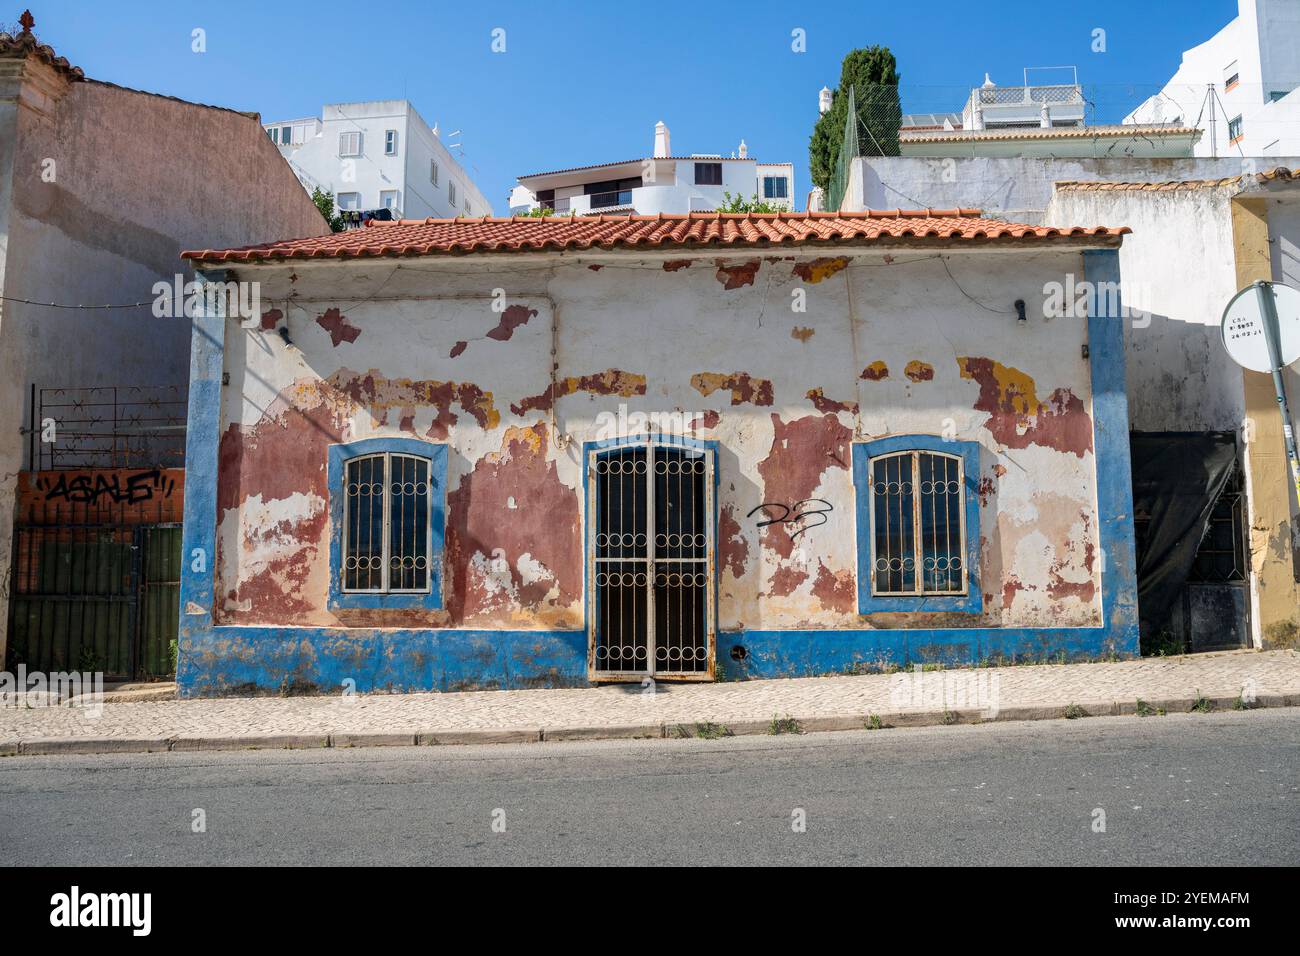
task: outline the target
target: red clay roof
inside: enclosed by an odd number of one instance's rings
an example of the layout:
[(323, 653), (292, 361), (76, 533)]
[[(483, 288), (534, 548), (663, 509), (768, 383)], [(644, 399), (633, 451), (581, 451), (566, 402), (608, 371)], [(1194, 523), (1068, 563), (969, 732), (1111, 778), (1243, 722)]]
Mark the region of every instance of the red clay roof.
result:
[(1038, 127), (1010, 127), (979, 130), (961, 129), (933, 132), (900, 130), (901, 141), (908, 144), (984, 141), (1004, 141), (1038, 139), (1082, 139), (1137, 138), (1196, 135), (1200, 134), (1199, 128), (1176, 125), (1147, 124), (1111, 124), (1097, 126), (1044, 128)]
[(22, 58), (33, 56), (49, 65), (72, 81), (78, 81), (84, 78), (83, 69), (71, 65), (67, 59), (58, 55), (49, 45), (40, 43), (28, 27), (15, 34), (0, 32), (0, 57), (13, 58)]
[(1046, 240), (1076, 237), (1118, 237), (1130, 231), (1127, 227), (1044, 227), (979, 218), (980, 209), (920, 210), (896, 209), (858, 213), (807, 213), (745, 214), (707, 213), (581, 217), (497, 217), (409, 220), (387, 223), (371, 221), (364, 228), (323, 236), (281, 241), (223, 250), (193, 250), (182, 253), (184, 259), (208, 262), (298, 259), (320, 259), (602, 249), (664, 249), (702, 247), (760, 247), (772, 244), (832, 243), (886, 240)]

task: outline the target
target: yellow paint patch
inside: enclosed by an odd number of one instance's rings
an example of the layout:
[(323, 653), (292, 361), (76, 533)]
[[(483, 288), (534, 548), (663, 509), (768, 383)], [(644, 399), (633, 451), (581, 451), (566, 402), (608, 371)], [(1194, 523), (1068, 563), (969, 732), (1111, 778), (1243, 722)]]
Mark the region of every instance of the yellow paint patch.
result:
[(1026, 373), (1013, 367), (1005, 366), (995, 361), (968, 357), (957, 357), (962, 379), (978, 381), (974, 366), (976, 362), (989, 362), (998, 391), (1001, 405), (1018, 416), (1026, 419), (1032, 414), (1036, 414), (1041, 404), (1037, 398), (1034, 379)]
[(818, 258), (806, 263), (797, 264), (793, 271), (798, 277), (811, 284), (815, 284), (837, 273), (847, 267), (850, 260), (846, 257), (835, 257), (831, 258)]

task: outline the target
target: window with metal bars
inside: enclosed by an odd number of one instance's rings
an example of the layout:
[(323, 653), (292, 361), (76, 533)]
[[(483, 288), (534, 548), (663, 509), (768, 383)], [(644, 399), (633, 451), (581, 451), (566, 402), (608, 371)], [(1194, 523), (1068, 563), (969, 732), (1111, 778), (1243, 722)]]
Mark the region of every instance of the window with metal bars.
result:
[(344, 537), (342, 571), (344, 591), (382, 593), (427, 591), (429, 584), (430, 552), (429, 531), (429, 460), (406, 455), (383, 453), (353, 459), (347, 462), (344, 485)]
[(903, 595), (964, 593), (966, 587), (962, 511), (962, 465), (960, 457), (930, 452), (912, 451), (881, 456), (871, 459), (872, 588), (875, 594)]
[(977, 612), (983, 607), (978, 578), (979, 504), (973, 489), (979, 475), (979, 447), (975, 442), (949, 441), (933, 436), (899, 436), (854, 445), (854, 477), (858, 497), (859, 612), (939, 610)]
[(441, 556), (444, 528), (443, 499), (447, 447), (408, 439), (375, 439), (330, 447), (330, 480), (334, 495), (330, 599), (332, 607), (441, 608)]

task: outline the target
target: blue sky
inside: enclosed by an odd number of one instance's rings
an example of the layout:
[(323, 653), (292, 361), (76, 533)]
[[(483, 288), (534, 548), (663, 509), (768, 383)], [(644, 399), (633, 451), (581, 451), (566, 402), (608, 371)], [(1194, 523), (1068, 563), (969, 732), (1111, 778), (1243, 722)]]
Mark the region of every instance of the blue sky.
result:
[[(1208, 38), (1236, 15), (1236, 0), (1043, 2), (781, 2), (527, 3), (332, 2), (116, 3), (31, 0), (39, 37), (95, 78), (206, 103), (260, 112), (266, 121), (318, 114), (323, 103), (406, 97), (445, 132), (463, 129), (464, 162), (499, 214), (505, 211), (507, 192), (519, 174), (649, 155), (656, 120), (669, 124), (675, 153), (732, 151), (743, 137), (757, 159), (794, 162), (799, 204), (809, 188), (806, 153), (820, 87), (837, 85), (842, 55), (854, 47), (883, 43), (899, 59), (906, 111), (959, 110), (966, 90), (989, 72), (998, 83), (1020, 83), (1023, 66), (1075, 65), (1098, 106), (1096, 122), (1116, 121), (1173, 74), (1183, 50)], [(206, 30), (207, 52), (191, 52), (191, 30)], [(491, 52), (492, 30), (505, 29), (506, 53)], [(791, 52), (792, 30), (805, 30), (806, 53)], [(1105, 30), (1106, 52), (1092, 52), (1094, 29)]]

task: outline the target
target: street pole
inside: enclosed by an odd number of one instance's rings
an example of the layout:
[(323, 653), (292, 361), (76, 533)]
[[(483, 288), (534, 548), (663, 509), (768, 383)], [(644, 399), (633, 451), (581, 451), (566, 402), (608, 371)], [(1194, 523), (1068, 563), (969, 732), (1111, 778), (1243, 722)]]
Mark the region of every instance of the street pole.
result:
[(1257, 281), (1254, 285), (1264, 324), (1265, 339), (1268, 348), (1276, 397), (1282, 418), (1284, 438), (1289, 462), (1293, 493), (1300, 507), (1300, 461), (1286, 394), (1283, 373), (1285, 366), (1282, 359), (1279, 321), (1271, 282)]

